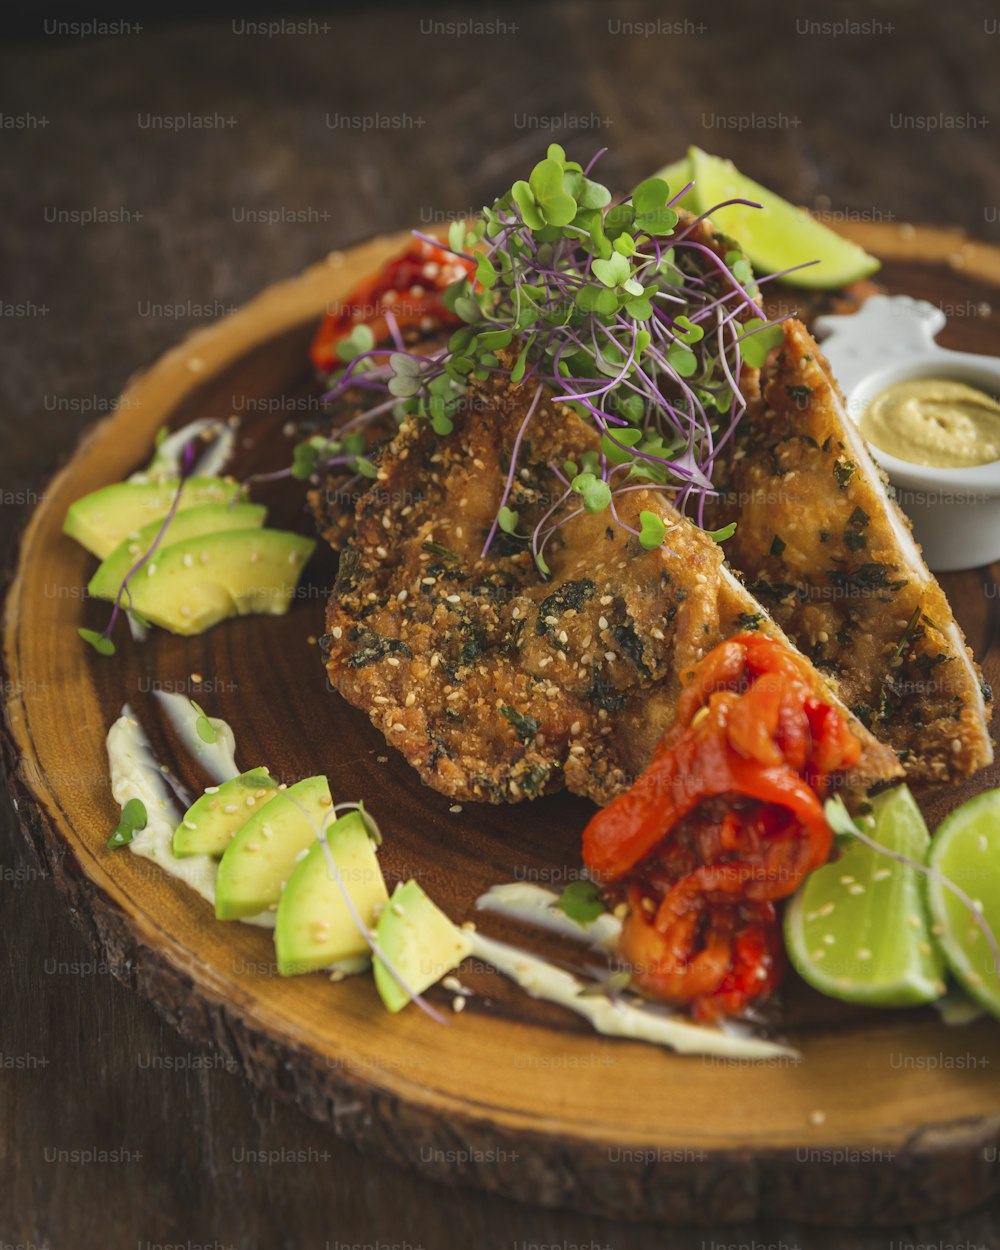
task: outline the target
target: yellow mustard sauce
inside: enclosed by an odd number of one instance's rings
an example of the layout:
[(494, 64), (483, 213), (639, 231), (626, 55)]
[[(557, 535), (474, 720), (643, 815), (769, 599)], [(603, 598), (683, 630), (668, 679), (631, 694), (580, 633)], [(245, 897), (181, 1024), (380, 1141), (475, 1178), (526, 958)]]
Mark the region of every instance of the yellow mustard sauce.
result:
[(899, 383), (882, 392), (870, 402), (860, 419), (861, 433), (877, 448), (906, 462), (933, 467), (952, 468), (972, 467), (1000, 459), (1000, 402), (984, 391), (955, 380), (925, 377)]

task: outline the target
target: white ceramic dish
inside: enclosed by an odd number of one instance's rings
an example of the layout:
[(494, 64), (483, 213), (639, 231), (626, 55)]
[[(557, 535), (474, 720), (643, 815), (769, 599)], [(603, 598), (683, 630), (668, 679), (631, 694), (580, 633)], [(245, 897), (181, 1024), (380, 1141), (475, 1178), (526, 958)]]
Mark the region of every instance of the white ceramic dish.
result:
[[(958, 380), (1000, 397), (1000, 359), (944, 349), (934, 341), (947, 319), (935, 305), (906, 296), (872, 296), (855, 315), (818, 317), (815, 330), (845, 396), (848, 414), (856, 424), (869, 402), (882, 391), (902, 381), (931, 376)], [(869, 444), (872, 455), (887, 473), (905, 513), (909, 516), (929, 567), (936, 572), (978, 567), (1000, 559), (1000, 460), (969, 468), (935, 468), (904, 461)]]

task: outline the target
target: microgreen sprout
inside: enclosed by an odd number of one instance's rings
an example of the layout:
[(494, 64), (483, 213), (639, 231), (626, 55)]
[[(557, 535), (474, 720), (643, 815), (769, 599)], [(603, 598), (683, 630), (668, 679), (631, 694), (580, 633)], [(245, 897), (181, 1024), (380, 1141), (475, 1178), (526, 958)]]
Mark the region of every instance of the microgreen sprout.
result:
[(581, 927), (585, 927), (608, 910), (601, 896), (599, 888), (595, 882), (583, 878), (569, 883), (564, 889), (554, 906)]
[(208, 745), (218, 742), (219, 732), (203, 708), (192, 698), (190, 702), (191, 706), (198, 715), (194, 725), (199, 738)]
[(106, 845), (110, 848), (115, 849), (131, 843), (135, 833), (140, 831), (146, 827), (148, 818), (146, 809), (142, 801), (136, 798), (132, 798), (124, 805), (118, 825)]
[[(780, 322), (766, 321), (748, 260), (737, 250), (720, 255), (693, 235), (695, 223), (680, 223), (671, 188), (660, 178), (645, 179), (626, 199), (614, 202), (608, 189), (588, 176), (598, 156), (585, 169), (553, 143), (542, 161), (470, 222), (451, 223), (447, 247), (468, 271), (444, 291), (443, 303), (461, 324), (443, 350), (404, 350), (397, 334), (392, 348), (378, 348), (357, 329), (336, 348), (345, 365), (333, 374), (327, 398), (336, 400), (358, 385), (381, 393), (377, 403), (349, 424), (354, 432), (378, 417), (425, 417), (442, 436), (451, 433), (471, 381), (483, 382), (496, 373), (532, 386), (533, 394), (517, 436), (498, 511), (485, 536), (484, 555), (499, 531), (515, 535), (520, 519), (510, 503), (520, 446), (544, 387), (595, 427), (601, 438), (600, 456), (566, 474), (567, 494), (525, 537), (543, 575), (545, 545), (572, 515), (605, 512), (649, 549), (663, 543), (668, 528), (645, 511), (638, 531), (622, 524), (614, 505), (621, 492), (641, 488), (668, 491), (680, 508), (696, 500), (700, 523), (716, 459), (729, 441), (747, 405), (739, 383), (743, 367), (758, 367), (783, 336)], [(297, 475), (308, 476), (325, 464), (347, 463), (364, 473), (362, 451), (335, 444), (316, 452), (296, 448)]]

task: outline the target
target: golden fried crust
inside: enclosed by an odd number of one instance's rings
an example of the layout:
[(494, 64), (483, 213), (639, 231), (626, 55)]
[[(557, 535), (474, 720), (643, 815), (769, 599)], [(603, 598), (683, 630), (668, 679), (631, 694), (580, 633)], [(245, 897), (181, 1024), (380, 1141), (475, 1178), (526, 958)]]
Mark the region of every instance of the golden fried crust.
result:
[(899, 756), (910, 779), (941, 781), (971, 773), (989, 763), (993, 753), (988, 730), (989, 694), (945, 596), (923, 560), (906, 518), (888, 494), (885, 482), (845, 409), (829, 366), (801, 322), (785, 322), (785, 344), (762, 376), (762, 395), (741, 423), (721, 502), (713, 511), (713, 524), (737, 520), (737, 534), (726, 544), (727, 558), (790, 637), (819, 668), (835, 676), (845, 701)]
[[(480, 554), (500, 501), (515, 438), (536, 388), (500, 377), (473, 388), (450, 436), (439, 438), (425, 421), (408, 420), (382, 454), (377, 482), (358, 504), (355, 535), (343, 552), (338, 582), (329, 602), (325, 645), (330, 682), (353, 704), (363, 709), (430, 786), (457, 798), (498, 802), (525, 799), (563, 786), (603, 804), (627, 787), (649, 762), (656, 743), (672, 719), (682, 670), (719, 642), (746, 627), (779, 633), (747, 591), (723, 569), (721, 549), (652, 489), (618, 495), (618, 519), (637, 532), (641, 510), (653, 510), (671, 527), (665, 548), (648, 552), (606, 513), (573, 515), (545, 550), (552, 577), (541, 580), (524, 541), (499, 533), (486, 559)], [(527, 427), (517, 460), (516, 486), (508, 504), (520, 513), (519, 532), (528, 533), (566, 490), (553, 468), (598, 446), (595, 433), (575, 413), (544, 394)], [(860, 726), (866, 779), (885, 778), (899, 771), (895, 759)], [(572, 512), (581, 501), (574, 494), (556, 515)], [(817, 689), (830, 693), (817, 673)]]

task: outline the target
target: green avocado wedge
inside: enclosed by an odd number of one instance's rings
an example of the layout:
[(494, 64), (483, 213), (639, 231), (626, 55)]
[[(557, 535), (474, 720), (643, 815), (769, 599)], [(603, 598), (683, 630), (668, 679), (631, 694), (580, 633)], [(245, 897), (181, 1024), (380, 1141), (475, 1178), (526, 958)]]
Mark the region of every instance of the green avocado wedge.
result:
[(220, 858), (240, 828), (279, 792), (266, 767), (260, 767), (208, 789), (187, 811), (173, 836), (172, 851), (177, 858), (205, 855)]
[(302, 569), (315, 547), (315, 541), (291, 532), (254, 528), (201, 534), (163, 548), (129, 581), (130, 601), (127, 606), (148, 621), (178, 635), (197, 635), (229, 617), (253, 614), (283, 615), (290, 607)]
[[(351, 812), (327, 826), (325, 845), (318, 839), (296, 866), (280, 898), (276, 917), (275, 942), (279, 975), (288, 976), (320, 970), (339, 961), (368, 955), (370, 947), (364, 933), (359, 928), (344, 895), (346, 891), (364, 928), (371, 931), (379, 912), (389, 898), (372, 841), (363, 817), (357, 812)], [(331, 870), (330, 857), (336, 870)]]
[[(159, 482), (118, 482), (84, 496), (69, 507), (62, 531), (102, 560), (109, 556), (121, 542), (155, 520), (162, 520), (170, 510), (177, 491), (177, 480), (166, 480)], [(185, 482), (181, 492), (178, 511), (201, 505), (228, 503), (241, 493), (241, 487), (237, 482), (217, 477), (192, 477)]]
[(299, 782), (276, 794), (253, 814), (232, 838), (220, 861), (216, 884), (216, 918), (231, 920), (259, 914), (278, 905), (284, 885), (291, 877), (299, 857), (311, 846), (332, 811), (332, 799), (326, 776), (314, 776)]
[[(421, 994), (452, 970), (471, 952), (472, 942), (466, 933), (452, 922), (431, 900), (415, 880), (397, 886), (387, 906), (383, 908), (376, 930), (376, 944), (400, 975), (413, 995)], [(374, 976), (377, 989), (388, 1011), (396, 1014), (412, 999), (376, 954), (374, 961)]]
[[(228, 530), (242, 530), (262, 527), (268, 510), (262, 505), (236, 502), (231, 504), (203, 504), (180, 510), (174, 515), (160, 542), (160, 546), (152, 558), (156, 559), (160, 551), (176, 543), (204, 534)], [(100, 565), (88, 585), (88, 595), (113, 601), (118, 595), (122, 582), (136, 562), (148, 551), (159, 535), (164, 519), (159, 518), (141, 528), (135, 535), (124, 539)]]

